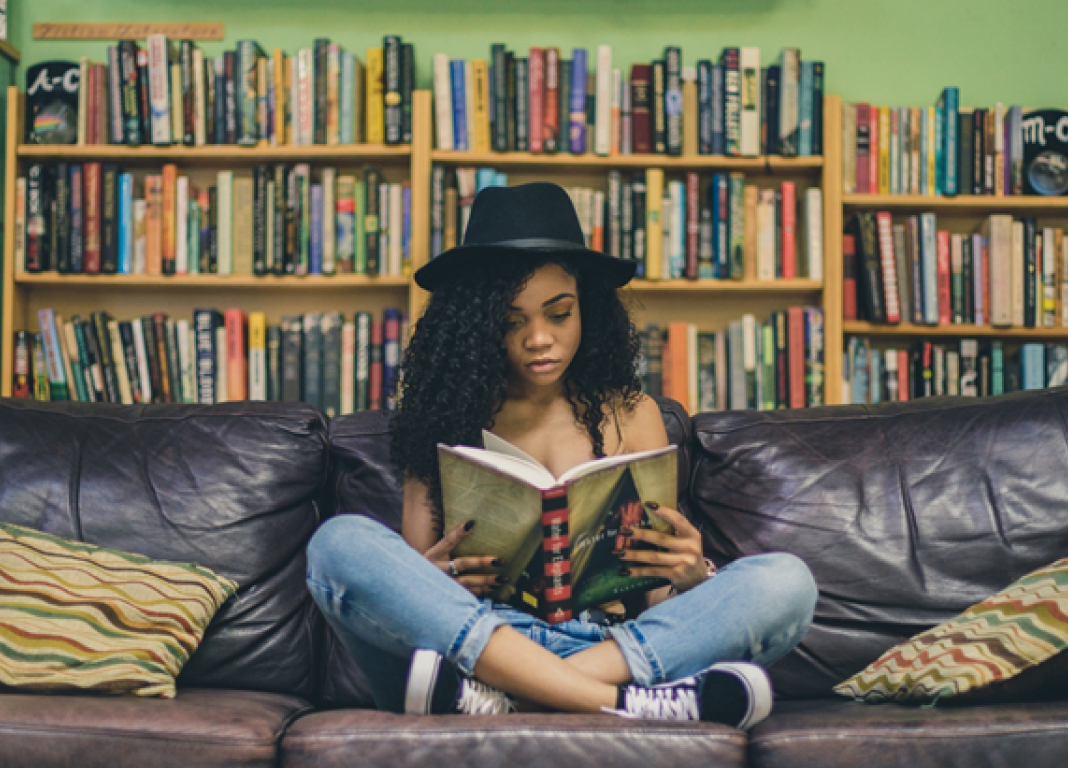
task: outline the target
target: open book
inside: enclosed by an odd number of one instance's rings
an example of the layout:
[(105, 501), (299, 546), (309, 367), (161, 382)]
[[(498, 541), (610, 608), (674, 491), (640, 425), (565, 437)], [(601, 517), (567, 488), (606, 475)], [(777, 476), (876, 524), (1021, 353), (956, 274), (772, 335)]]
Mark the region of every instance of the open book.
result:
[(623, 526), (652, 528), (671, 533), (672, 527), (646, 509), (644, 502), (653, 501), (672, 508), (676, 506), (676, 446), (591, 460), (569, 470), (557, 478), (525, 452), (491, 433), (483, 431), (485, 448), (438, 445), (446, 531), (473, 519), (477, 522), (471, 534), (454, 551), (454, 556), (493, 555), (507, 561), (499, 572), (510, 580), (492, 594), (495, 599), (539, 616), (553, 624), (565, 621), (584, 609), (668, 583), (663, 579), (624, 577), (617, 573), (623, 564), (613, 553), (617, 549), (649, 546), (620, 535)]

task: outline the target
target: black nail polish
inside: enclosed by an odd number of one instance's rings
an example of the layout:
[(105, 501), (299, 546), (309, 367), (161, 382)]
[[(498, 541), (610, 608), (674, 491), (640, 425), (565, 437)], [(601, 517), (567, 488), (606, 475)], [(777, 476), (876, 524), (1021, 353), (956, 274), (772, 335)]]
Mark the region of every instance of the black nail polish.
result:
[(508, 583), (509, 579), (507, 577), (503, 576), (497, 576), (495, 580), (496, 584), (504, 584)]
[(622, 576), (626, 577), (631, 575), (631, 572), (629, 568), (624, 567), (619, 569), (618, 573)]
[(500, 558), (496, 558), (491, 561), (491, 565), (495, 567), (499, 567), (505, 565), (506, 561)]
[(624, 558), (627, 554), (626, 550), (618, 550), (611, 553), (614, 555), (619, 558)]
[(464, 524), (463, 529), (465, 531), (469, 531), (473, 528), (475, 524), (475, 520), (469, 520)]
[(626, 537), (632, 536), (634, 532), (632, 528), (627, 526), (620, 529), (620, 534)]
[(658, 509), (660, 505), (654, 501), (645, 502), (645, 506), (649, 509), (654, 511)]

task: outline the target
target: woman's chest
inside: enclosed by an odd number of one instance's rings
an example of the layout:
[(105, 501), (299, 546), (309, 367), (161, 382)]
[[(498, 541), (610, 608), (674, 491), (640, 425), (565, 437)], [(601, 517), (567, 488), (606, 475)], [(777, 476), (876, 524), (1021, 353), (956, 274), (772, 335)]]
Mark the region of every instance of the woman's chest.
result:
[[(592, 441), (584, 426), (576, 422), (569, 412), (564, 418), (547, 418), (536, 424), (522, 424), (500, 419), (493, 429), (494, 433), (521, 449), (535, 459), (556, 477), (576, 466), (594, 458)], [(614, 429), (605, 430), (604, 439), (605, 456), (619, 452), (618, 437)]]

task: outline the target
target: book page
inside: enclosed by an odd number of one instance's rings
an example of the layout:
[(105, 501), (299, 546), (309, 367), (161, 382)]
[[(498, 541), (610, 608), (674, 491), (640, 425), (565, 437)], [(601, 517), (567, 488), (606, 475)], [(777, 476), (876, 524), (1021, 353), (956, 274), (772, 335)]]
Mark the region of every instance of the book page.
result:
[(482, 432), (485, 449), (497, 453), (508, 455), (532, 464), (548, 471), (543, 465), (523, 450), (495, 434), (484, 429)]
[(438, 444), (439, 457), (444, 453), (461, 456), (474, 463), (507, 475), (538, 489), (547, 490), (559, 484), (551, 473), (535, 461), (521, 458), (509, 453), (502, 453), (491, 450), (469, 446), (450, 446)]

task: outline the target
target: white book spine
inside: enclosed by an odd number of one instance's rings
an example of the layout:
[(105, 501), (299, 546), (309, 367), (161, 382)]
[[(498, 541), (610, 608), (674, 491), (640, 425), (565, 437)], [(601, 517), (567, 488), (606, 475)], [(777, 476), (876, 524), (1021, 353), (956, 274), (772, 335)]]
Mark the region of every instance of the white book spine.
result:
[(757, 261), (756, 266), (758, 280), (774, 280), (776, 276), (775, 261), (775, 237), (776, 233), (775, 218), (775, 191), (768, 189), (762, 189), (759, 194), (757, 206), (757, 238), (756, 249)]
[(299, 78), (300, 56), (298, 51), (296, 55), (288, 58), (289, 86), (290, 90), (287, 107), (289, 122), (289, 128), (287, 134), (288, 143), (292, 145), (299, 145), (303, 143), (303, 139), (300, 126), (300, 82)]
[(621, 126), (620, 153), (624, 155), (629, 155), (633, 154), (633, 121), (632, 112), (631, 89), (628, 81), (624, 79), (621, 84), (622, 89), (621, 112)]
[(186, 389), (187, 397), (186, 402), (193, 404), (197, 403), (198, 399), (198, 390), (196, 384), (196, 366), (195, 362), (196, 338), (196, 330), (187, 321), (183, 321), (186, 326), (186, 331), (185, 336), (188, 352), (189, 365), (182, 368), (183, 380), (183, 385)]
[[(266, 374), (266, 348), (262, 345), (254, 346), (250, 344), (248, 348), (248, 396), (250, 401), (266, 401), (267, 397)], [(267, 339), (263, 338), (264, 345)], [(266, 330), (264, 321), (264, 331)]]
[(195, 106), (194, 113), (194, 143), (198, 146), (206, 146), (206, 103), (204, 61), (203, 52), (195, 46), (193, 52), (194, 102)]
[(624, 85), (622, 70), (615, 67), (612, 71), (612, 82), (611, 86), (612, 102), (610, 108), (610, 154), (614, 156), (622, 153), (622, 112)]
[(150, 118), (151, 140), (154, 145), (167, 145), (172, 143), (169, 87), (170, 75), (166, 37), (161, 34), (150, 34), (147, 38)]
[(341, 342), (342, 346), (341, 367), (341, 415), (354, 413), (355, 407), (355, 367), (356, 329), (354, 321), (345, 321), (342, 326)]
[(611, 141), (611, 124), (612, 48), (608, 45), (600, 45), (598, 49), (596, 79), (594, 150), (595, 154), (605, 156), (609, 154)]
[[(1013, 318), (1013, 294), (1011, 277), (1013, 241), (1015, 237), (1015, 227), (1010, 217), (1003, 215), (994, 215), (989, 218), (986, 228), (987, 240), (986, 266), (988, 275), (990, 305), (988, 311), (990, 324), (996, 326), (1011, 326)], [(1022, 224), (1020, 234), (1022, 239)]]
[[(779, 116), (781, 141), (791, 136), (796, 137), (799, 130), (800, 117), (799, 112), (799, 92), (800, 70), (799, 56), (797, 49), (785, 48), (782, 52), (780, 64), (780, 105)], [(797, 155), (797, 148), (795, 144), (787, 143), (784, 154)]]
[(674, 214), (674, 198), (671, 193), (671, 186), (670, 181), (662, 196), (661, 213), (662, 230), (661, 235), (661, 266), (659, 279), (667, 280), (671, 278), (672, 229), (675, 223)]
[(65, 366), (67, 366), (67, 379), (69, 383), (69, 393), (72, 400), (77, 400), (77, 388), (74, 382), (74, 376), (73, 371), (70, 367), (72, 363), (76, 362), (80, 363), (80, 354), (78, 350), (75, 332), (72, 321), (63, 322), (61, 342), (63, 345), (65, 356)]
[(177, 340), (179, 392), (175, 394), (175, 401), (182, 403), (192, 403), (194, 399), (191, 385), (192, 367), (191, 348), (189, 344), (190, 330), (189, 322), (183, 319), (175, 322), (175, 333)]
[(134, 274), (145, 274), (146, 241), (145, 236), (145, 222), (146, 202), (142, 197), (133, 201), (133, 249), (132, 270)]
[(336, 242), (337, 234), (335, 222), (336, 218), (336, 168), (325, 168), (322, 172), (323, 202), (322, 219), (322, 262), (321, 269), (324, 274), (334, 274), (336, 270)]
[(744, 156), (756, 156), (760, 154), (761, 144), (761, 81), (760, 49), (756, 47), (741, 47), (739, 54), (739, 68), (741, 75), (740, 145), (740, 154)]
[(449, 58), (447, 54), (440, 53), (433, 56), (433, 75), (435, 112), (437, 143), (437, 148), (444, 150), (454, 150), (452, 96)]
[(232, 273), (233, 263), (232, 259), (233, 229), (232, 225), (233, 209), (232, 203), (233, 171), (219, 171), (217, 175), (217, 199), (218, 203), (217, 230), (217, 272), (221, 275), (228, 275)]
[(147, 351), (141, 322), (135, 319), (131, 324), (137, 361), (137, 366), (143, 403), (149, 403), (153, 402), (153, 393), (149, 371)]
[(680, 278), (684, 275), (685, 267), (685, 244), (686, 228), (685, 219), (686, 191), (684, 183), (680, 181), (672, 181), (669, 186), (672, 201), (671, 216), (671, 243), (669, 263), (670, 272), (667, 276), (668, 279)]
[(389, 275), (398, 276), (403, 273), (403, 196), (403, 187), (399, 184), (389, 184)]
[[(1024, 227), (1022, 221), (1014, 221), (1012, 225), (1012, 237), (1010, 270), (1011, 300), (1012, 313), (1011, 324), (1017, 327), (1024, 327), (1024, 306), (1025, 286), (1024, 261)], [(1004, 280), (1004, 276), (999, 274), (998, 279)], [(991, 275), (991, 285), (995, 275)]]
[(220, 403), (229, 401), (228, 376), (228, 351), (225, 325), (220, 325), (215, 331), (215, 370), (216, 374), (215, 391), (215, 402)]
[(1043, 326), (1048, 327), (1054, 327), (1056, 320), (1055, 316), (1057, 287), (1055, 283), (1056, 279), (1056, 265), (1057, 255), (1055, 251), (1055, 233), (1053, 229), (1048, 227), (1043, 230), (1042, 236), (1043, 244), (1042, 249), (1043, 263), (1043, 290), (1039, 295), (1043, 296)]
[(314, 135), (314, 58), (312, 49), (299, 49), (298, 54), (298, 67), (297, 78), (299, 85), (298, 115), (299, 119), (300, 144), (309, 145), (313, 143)]
[(188, 247), (189, 189), (189, 177), (182, 175), (177, 178), (176, 189), (176, 233), (175, 270), (176, 274), (188, 274), (189, 270)]
[(823, 262), (824, 258), (823, 231), (822, 192), (821, 187), (814, 187), (807, 188), (805, 195), (805, 216), (808, 277), (812, 280), (823, 280)]

